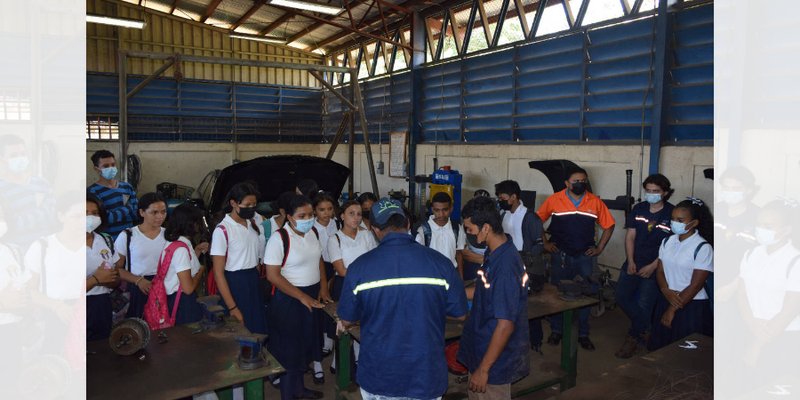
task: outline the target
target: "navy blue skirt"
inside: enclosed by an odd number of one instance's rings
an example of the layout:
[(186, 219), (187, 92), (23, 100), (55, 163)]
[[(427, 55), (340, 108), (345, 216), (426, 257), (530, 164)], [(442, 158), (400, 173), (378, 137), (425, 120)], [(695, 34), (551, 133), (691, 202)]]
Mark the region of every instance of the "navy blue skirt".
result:
[(338, 276), (338, 275), (334, 277), (334, 279), (333, 286), (331, 296), (333, 300), (338, 302), (341, 296), (344, 281), (344, 277)]
[[(180, 325), (200, 321), (202, 318), (202, 307), (197, 301), (197, 295), (195, 291), (191, 294), (182, 293), (176, 314), (176, 319), (175, 324)], [(171, 313), (173, 308), (174, 302), (177, 295), (177, 293), (167, 296), (168, 312)]]
[(267, 334), (267, 326), (263, 292), (259, 282), (259, 277), (256, 267), (243, 270), (235, 271), (225, 271), (224, 274), (230, 290), (237, 307), (241, 312), (244, 319), (244, 326), (252, 333)]
[(709, 300), (694, 300), (676, 312), (670, 329), (661, 324), (661, 317), (668, 308), (669, 304), (663, 295), (658, 297), (653, 316), (650, 340), (647, 347), (651, 351), (658, 349), (694, 333), (699, 333), (713, 337), (713, 316), (711, 312)]
[[(127, 287), (130, 295), (128, 309), (126, 313), (126, 318), (142, 318), (143, 316), (144, 308), (148, 298), (148, 295), (142, 292), (137, 285), (128, 283)], [(154, 275), (143, 276), (143, 278), (149, 281), (153, 281)]]
[(112, 324), (112, 307), (109, 293), (97, 295), (86, 295), (86, 335), (87, 341), (92, 341), (96, 340), (107, 339), (110, 335)]
[[(269, 350), (286, 370), (297, 371), (305, 371), (311, 361), (321, 361), (322, 355), (322, 347), (321, 322), (323, 311), (319, 309), (314, 309), (310, 312), (300, 301), (277, 290), (271, 302), (269, 323), (271, 328), (269, 339)], [(317, 298), (319, 292), (320, 284), (297, 288), (312, 298)]]
[(333, 278), (335, 274), (335, 270), (332, 263), (328, 262), (324, 262), (325, 269), (326, 273), (326, 277), (329, 282)]

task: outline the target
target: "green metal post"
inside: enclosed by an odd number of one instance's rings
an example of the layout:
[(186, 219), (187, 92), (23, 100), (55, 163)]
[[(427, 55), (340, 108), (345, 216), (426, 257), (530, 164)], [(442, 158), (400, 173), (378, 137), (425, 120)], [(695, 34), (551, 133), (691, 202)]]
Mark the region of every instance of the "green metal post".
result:
[(264, 400), (264, 382), (261, 378), (249, 381), (244, 384), (244, 396), (245, 400)]
[(562, 313), (563, 333), (561, 356), (561, 367), (567, 375), (561, 380), (560, 390), (564, 391), (576, 385), (577, 367), (577, 337), (578, 333), (574, 326), (573, 318), (574, 314), (573, 310), (566, 310)]

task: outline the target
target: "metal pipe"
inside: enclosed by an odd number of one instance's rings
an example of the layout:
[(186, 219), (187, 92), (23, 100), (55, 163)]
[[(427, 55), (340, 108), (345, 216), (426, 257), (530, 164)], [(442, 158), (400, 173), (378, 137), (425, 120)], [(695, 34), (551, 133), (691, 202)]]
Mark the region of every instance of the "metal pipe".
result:
[[(266, 61), (235, 59), (201, 56), (187, 55), (181, 54), (182, 61), (187, 62), (195, 62), (215, 64), (234, 65), (255, 67), (276, 68), (292, 69), (323, 72), (333, 72), (346, 73), (350, 71), (349, 68), (322, 65), (289, 63)], [(175, 57), (176, 54), (134, 51), (128, 51), (128, 56), (131, 57), (151, 59), (165, 59)]]
[(664, 104), (665, 104), (664, 98), (667, 91), (664, 90), (664, 85), (666, 70), (666, 52), (668, 27), (667, 0), (659, 0), (658, 11), (654, 22), (656, 25), (654, 65), (653, 78), (653, 97), (652, 116), (650, 146), (649, 173), (651, 174), (659, 172), (660, 155), (662, 138), (663, 133), (666, 129), (665, 119), (666, 115)]
[(349, 123), (351, 112), (345, 112), (339, 127), (337, 130), (326, 157), (329, 160), (331, 160), (339, 143), (340, 143), (346, 129)]
[[(350, 127), (348, 149), (348, 167), (350, 171), (348, 182), (348, 187), (349, 197), (351, 200), (354, 199), (355, 192), (354, 189), (354, 153), (355, 131), (355, 116), (351, 113), (349, 117), (350, 119)], [(354, 81), (351, 79), (351, 91), (350, 95), (352, 99), (354, 96), (354, 91), (352, 87)]]
[(129, 92), (128, 91), (127, 95), (128, 100), (134, 96), (151, 82), (163, 73), (175, 63), (175, 58), (173, 57), (168, 59), (166, 63), (160, 67), (141, 82), (136, 86)]
[(357, 107), (345, 97), (341, 94), (329, 83), (316, 71), (308, 71), (313, 76), (326, 88), (332, 92), (335, 96), (352, 110), (354, 111), (357, 110)]
[(364, 106), (361, 93), (360, 86), (357, 80), (358, 69), (353, 69), (351, 73), (351, 81), (355, 82), (354, 87), (353, 85), (356, 103), (358, 106), (357, 113), (358, 113), (364, 139), (364, 143), (371, 183), (372, 191), (376, 196), (380, 196), (376, 176), (375, 167), (372, 155)]
[(119, 144), (120, 148), (118, 162), (121, 168), (121, 175), (120, 177), (122, 181), (127, 181), (127, 149), (128, 145), (127, 124), (127, 54), (125, 50), (118, 50), (118, 81), (119, 111), (118, 129), (119, 133)]

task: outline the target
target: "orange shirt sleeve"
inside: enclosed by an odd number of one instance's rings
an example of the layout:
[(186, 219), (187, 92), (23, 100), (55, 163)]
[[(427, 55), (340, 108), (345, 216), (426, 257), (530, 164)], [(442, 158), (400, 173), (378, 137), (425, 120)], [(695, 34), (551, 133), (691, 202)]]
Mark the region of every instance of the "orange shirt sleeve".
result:
[(554, 195), (547, 198), (536, 212), (536, 213), (544, 224), (551, 216), (553, 212), (553, 207), (552, 207)]
[(597, 223), (605, 230), (606, 230), (615, 225), (615, 221), (609, 210), (603, 201), (598, 197), (596, 199), (597, 203), (598, 217)]

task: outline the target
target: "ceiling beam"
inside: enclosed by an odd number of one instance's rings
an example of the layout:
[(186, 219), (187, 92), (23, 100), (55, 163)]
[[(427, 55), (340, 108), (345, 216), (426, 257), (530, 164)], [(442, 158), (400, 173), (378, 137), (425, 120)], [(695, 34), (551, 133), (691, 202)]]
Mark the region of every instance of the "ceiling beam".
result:
[(235, 22), (231, 25), (230, 30), (232, 31), (236, 29), (250, 18), (254, 14), (264, 5), (266, 4), (266, 0), (255, 0), (253, 6), (241, 17)]
[[(326, 24), (325, 22), (318, 21), (307, 27), (291, 37), (287, 39), (287, 44), (294, 42)], [(350, 8), (357, 6), (365, 2), (367, 0), (354, 0), (348, 3), (344, 6), (348, 9), (348, 13), (350, 12)], [(331, 22), (337, 16), (333, 16), (329, 18), (324, 18)], [(351, 25), (354, 25), (352, 18), (351, 19)]]
[(179, 3), (179, 0), (173, 0), (173, 1), (170, 8), (169, 14), (173, 14)]
[(297, 15), (293, 12), (286, 12), (268, 25), (257, 34), (263, 36), (267, 35), (274, 30), (279, 27), (285, 22)]
[[(307, 18), (333, 26), (348, 32), (357, 34), (365, 37), (390, 43), (396, 46), (408, 47), (400, 43), (394, 41), (388, 38), (365, 32), (361, 30), (354, 29), (350, 26), (338, 23), (312, 14), (300, 12), (295, 12), (296, 15)], [(271, 5), (274, 7), (288, 12), (288, 9), (282, 6)]]
[(204, 23), (208, 18), (212, 16), (214, 12), (217, 8), (221, 2), (223, 0), (212, 0), (210, 4), (207, 7), (204, 13), (199, 22), (200, 22)]

